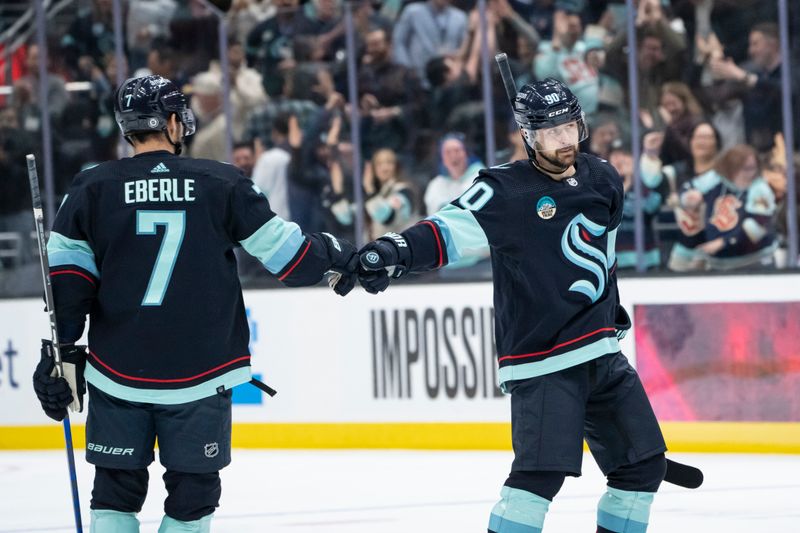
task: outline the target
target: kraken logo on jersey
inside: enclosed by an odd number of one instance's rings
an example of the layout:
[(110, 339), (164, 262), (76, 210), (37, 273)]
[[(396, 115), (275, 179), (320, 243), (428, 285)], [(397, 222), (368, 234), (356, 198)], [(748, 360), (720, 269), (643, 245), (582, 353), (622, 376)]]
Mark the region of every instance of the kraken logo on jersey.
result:
[(603, 293), (608, 282), (608, 271), (611, 260), (607, 255), (587, 241), (592, 241), (591, 236), (600, 237), (606, 232), (606, 227), (602, 226), (591, 221), (582, 214), (578, 214), (569, 223), (563, 233), (561, 243), (563, 253), (569, 261), (592, 274), (596, 280), (596, 284), (587, 279), (580, 279), (572, 284), (568, 290), (586, 295), (592, 303), (596, 302)]

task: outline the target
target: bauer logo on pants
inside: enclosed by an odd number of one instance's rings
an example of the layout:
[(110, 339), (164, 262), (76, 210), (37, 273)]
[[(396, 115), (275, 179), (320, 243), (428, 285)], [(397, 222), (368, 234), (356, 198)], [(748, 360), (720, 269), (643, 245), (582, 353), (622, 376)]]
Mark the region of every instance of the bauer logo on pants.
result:
[(211, 458), (218, 456), (219, 450), (218, 443), (214, 442), (214, 443), (205, 444), (204, 449), (204, 453), (206, 457)]

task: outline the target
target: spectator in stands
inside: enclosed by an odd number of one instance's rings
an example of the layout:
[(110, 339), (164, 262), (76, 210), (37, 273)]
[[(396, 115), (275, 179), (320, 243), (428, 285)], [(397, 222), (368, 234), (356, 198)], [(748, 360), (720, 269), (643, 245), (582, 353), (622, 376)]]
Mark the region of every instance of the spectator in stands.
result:
[[(696, 246), (696, 250), (705, 256), (708, 268), (716, 270), (729, 270), (755, 266), (772, 265), (774, 251), (777, 247), (774, 216), (776, 211), (775, 197), (768, 183), (761, 177), (756, 151), (748, 145), (737, 145), (720, 155), (714, 169), (705, 175), (694, 179), (682, 195), (682, 204), (697, 200), (699, 195), (705, 216), (703, 234), (704, 242)], [(686, 199), (691, 194), (694, 199)]]
[[(289, 202), (289, 187), (287, 174), (292, 155), (292, 146), (289, 141), (290, 121), (292, 121), (294, 132), (299, 130), (296, 117), (286, 113), (279, 113), (272, 122), (271, 147), (258, 156), (252, 176), (253, 181), (269, 199), (271, 209), (280, 217), (287, 220), (293, 220)], [(294, 141), (299, 147), (299, 141)]]
[[(367, 230), (367, 240), (372, 240), (388, 232), (399, 232), (405, 229), (418, 218), (418, 212), (415, 193), (412, 185), (402, 177), (397, 156), (393, 149), (381, 148), (376, 151), (370, 160), (365, 163), (362, 175), (363, 189), (365, 196), (365, 208), (369, 218), (369, 226)], [(358, 207), (345, 197), (341, 165), (331, 170), (332, 192), (337, 196), (333, 200), (331, 208), (338, 221), (345, 225), (352, 225), (355, 211)]]
[(666, 165), (689, 158), (691, 154), (689, 146), (689, 136), (695, 125), (703, 119), (703, 111), (688, 86), (681, 82), (668, 82), (663, 85), (661, 90), (660, 109), (661, 118), (666, 125), (664, 141), (662, 147), (661, 158), (662, 164)]
[(190, 157), (203, 158), (221, 161), (227, 161), (226, 142), (227, 131), (226, 126), (226, 118), (223, 111), (223, 95), (221, 79), (218, 73), (204, 72), (195, 76), (192, 82), (192, 90), (191, 107), (197, 120), (197, 129), (189, 149)]
[(607, 56), (603, 39), (596, 36), (584, 37), (585, 49), (585, 64), (592, 70), (597, 73), (598, 92), (597, 97), (597, 108), (599, 112), (607, 112), (615, 114), (619, 120), (621, 117), (623, 121), (628, 121), (627, 116), (629, 111), (625, 106), (625, 92), (618, 80), (608, 74), (605, 70)]
[(245, 176), (252, 179), (255, 163), (255, 153), (253, 143), (240, 141), (235, 143), (232, 148), (232, 164), (241, 170)]
[(440, 145), (440, 157), (441, 165), (440, 174), (432, 179), (425, 190), (424, 199), (425, 207), (428, 214), (434, 213), (459, 196), (468, 189), (484, 164), (469, 154), (463, 133), (448, 133), (443, 138)]
[(498, 164), (512, 162), (520, 160), (524, 160), (529, 158), (521, 133), (516, 121), (513, 118), (508, 121), (506, 139), (508, 143), (508, 147), (497, 154), (496, 160)]
[(414, 70), (395, 63), (392, 59), (390, 38), (386, 30), (377, 26), (366, 35), (366, 53), (363, 57), (359, 75), (358, 84), (362, 117), (362, 138), (365, 157), (369, 157), (379, 147), (387, 147), (404, 154), (408, 153), (415, 140), (416, 131), (424, 124), (426, 95)]
[(30, 235), (34, 227), (30, 201), (29, 184), (23, 157), (27, 154), (33, 152), (37, 143), (32, 136), (20, 128), (19, 120), (15, 109), (11, 107), (0, 108), (0, 236), (0, 252), (0, 268), (17, 266), (28, 262), (33, 258)]
[(146, 66), (138, 69), (134, 72), (134, 77), (150, 75), (157, 75), (172, 80), (178, 87), (182, 87), (187, 81), (185, 74), (178, 68), (179, 60), (176, 50), (163, 38), (157, 38), (152, 41), (150, 50), (147, 56)]
[(228, 35), (240, 42), (244, 43), (252, 30), (256, 25), (266, 19), (275, 15), (276, 9), (275, 2), (268, 0), (233, 0), (230, 9), (227, 14)]
[(761, 151), (770, 149), (774, 134), (782, 130), (781, 107), (781, 69), (782, 61), (779, 44), (779, 31), (776, 23), (759, 23), (750, 30), (748, 52), (750, 61), (741, 66), (736, 65), (731, 58), (711, 58), (711, 70), (718, 79), (736, 82), (739, 95), (743, 103), (746, 138), (749, 144)]
[(393, 34), (393, 52), (397, 63), (414, 69), (422, 80), (427, 63), (433, 58), (454, 53), (459, 50), (465, 37), (468, 23), (467, 16), (464, 12), (450, 5), (450, 0), (427, 0), (423, 2), (406, 5), (396, 23)]
[(170, 35), (169, 25), (178, 5), (175, 0), (138, 0), (128, 3), (126, 26), (128, 58), (131, 70), (136, 70), (146, 65), (148, 55), (155, 40), (168, 40)]
[(114, 37), (112, 11), (112, 0), (92, 0), (91, 9), (80, 9), (77, 16), (72, 22), (67, 32), (61, 39), (61, 51), (66, 64), (73, 73), (78, 71), (80, 59), (84, 57), (91, 58), (96, 64), (101, 65), (106, 54), (114, 51)]
[[(640, 119), (646, 128), (660, 127), (658, 109), (660, 98), (661, 86), (667, 81), (681, 79), (684, 63), (683, 58), (686, 45), (684, 35), (678, 33), (670, 27), (662, 8), (658, 0), (641, 0), (639, 4), (636, 21), (637, 61), (639, 72)], [(628, 83), (627, 33), (620, 33), (609, 46), (607, 52), (606, 71), (621, 83), (629, 102)]]
[(640, 169), (643, 182), (666, 198), (666, 204), (672, 211), (672, 216), (666, 217), (664, 223), (676, 223), (678, 230), (671, 239), (664, 236), (665, 241), (675, 241), (671, 251), (668, 265), (671, 270), (680, 271), (703, 270), (706, 266), (706, 258), (694, 248), (703, 241), (702, 233), (704, 226), (705, 206), (695, 192), (684, 198), (683, 193), (694, 178), (701, 179), (713, 170), (722, 142), (718, 132), (710, 122), (703, 121), (696, 124), (689, 137), (690, 159), (663, 166), (660, 159), (664, 135), (657, 129), (644, 137)]
[(429, 61), (426, 67), (426, 77), (431, 94), (427, 112), (430, 116), (429, 123), (439, 133), (444, 133), (452, 115), (459, 106), (466, 105), (472, 102), (480, 101), (481, 94), (479, 85), (467, 75), (463, 61), (455, 55), (438, 56)]
[(622, 137), (620, 129), (618, 117), (609, 113), (602, 112), (597, 114), (589, 120), (590, 131), (589, 146), (588, 151), (593, 154), (603, 159), (609, 159), (610, 153), (615, 141), (619, 141)]
[(598, 105), (598, 92), (599, 86), (598, 73), (585, 62), (586, 44), (582, 39), (583, 29), (580, 13), (567, 11), (560, 9), (555, 12), (553, 22), (553, 36), (551, 41), (544, 41), (540, 43), (534, 66), (534, 71), (537, 78), (542, 79), (552, 77), (563, 81), (579, 99), (586, 114), (590, 115), (597, 111)]
[(331, 186), (331, 171), (334, 165), (339, 165), (338, 156), (339, 141), (343, 123), (341, 113), (336, 110), (318, 113), (307, 130), (302, 131), (298, 120), (291, 120), (289, 126), (289, 140), (291, 148), (291, 159), (288, 171), (289, 189), (289, 207), (294, 221), (303, 221), (304, 225), (317, 231), (332, 230), (329, 220), (332, 216), (329, 209), (324, 208), (323, 201), (329, 195), (328, 190)]
[[(40, 128), (39, 75), (39, 47), (35, 44), (30, 44), (27, 49), (26, 64), (26, 75), (14, 81), (13, 104), (21, 114), (23, 128), (31, 132), (38, 132)], [(64, 78), (53, 72), (48, 65), (47, 88), (47, 108), (53, 122), (58, 122), (66, 106), (69, 99)]]
[(262, 76), (262, 83), (267, 94), (271, 97), (281, 94), (283, 86), (283, 72), (294, 66), (292, 55), (292, 41), (300, 28), (309, 26), (311, 22), (306, 19), (302, 9), (299, 9), (299, 0), (272, 0), (275, 7), (275, 14), (263, 20), (254, 27), (247, 38), (245, 48), (248, 65), (257, 70)]
[(304, 17), (299, 24), (297, 30), (297, 35), (311, 36), (314, 42), (314, 46), (322, 51), (322, 56), (315, 60), (331, 61), (335, 58), (337, 51), (345, 49), (345, 28), (342, 16), (342, 0), (311, 0), (303, 6)]
[[(523, 49), (536, 49), (542, 39), (536, 30), (518, 13), (514, 10), (508, 0), (489, 0), (487, 7), (487, 42), (489, 50), (492, 55), (500, 51), (506, 52), (511, 63), (512, 71), (523, 73), (530, 70), (531, 62), (524, 65), (517, 65), (519, 42), (523, 43)], [(462, 44), (460, 55), (465, 63), (465, 68), (471, 80), (476, 83), (480, 78), (481, 52), (481, 44), (482, 38), (479, 11), (476, 5), (469, 13), (468, 33)]]
[[(619, 268), (633, 268), (637, 266), (637, 260), (635, 240), (635, 218), (636, 202), (633, 187), (633, 159), (630, 148), (625, 144), (617, 140), (611, 148), (608, 157), (608, 161), (618, 172), (623, 179), (624, 194), (623, 215), (617, 235), (616, 246), (616, 255)], [(658, 191), (648, 186), (647, 180), (643, 180), (641, 203), (643, 214), (644, 236), (644, 265), (646, 269), (657, 268), (661, 262), (660, 252), (653, 227), (653, 222), (663, 202), (663, 197)], [(648, 138), (643, 144), (648, 145)]]
[[(233, 117), (233, 136), (236, 141), (243, 138), (248, 118), (254, 111), (264, 105), (268, 101), (261, 82), (261, 75), (254, 69), (248, 67), (245, 61), (243, 45), (231, 36), (228, 40), (228, 58), (231, 108)], [(213, 60), (209, 67), (209, 71), (220, 77), (221, 80), (222, 75), (219, 61)]]
[(257, 155), (272, 146), (272, 122), (276, 116), (282, 113), (286, 113), (297, 117), (301, 128), (307, 128), (322, 106), (332, 99), (343, 102), (343, 97), (334, 90), (332, 78), (329, 69), (323, 65), (317, 64), (302, 64), (288, 71), (282, 84), (282, 93), (271, 98), (268, 102), (251, 113), (247, 120), (243, 140), (254, 141)]

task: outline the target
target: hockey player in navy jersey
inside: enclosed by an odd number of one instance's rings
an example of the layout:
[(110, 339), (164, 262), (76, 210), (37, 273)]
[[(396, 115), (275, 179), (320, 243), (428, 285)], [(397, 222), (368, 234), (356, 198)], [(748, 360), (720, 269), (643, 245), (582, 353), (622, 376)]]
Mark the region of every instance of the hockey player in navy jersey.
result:
[[(33, 382), (45, 412), (57, 421), (64, 418), (68, 404), (81, 408), (85, 377), (89, 391), (86, 459), (96, 467), (91, 504), (91, 531), (99, 533), (132, 533), (140, 531), (136, 513), (141, 509), (148, 487), (148, 466), (153, 460), (157, 437), (167, 494), (159, 532), (207, 532), (221, 493), (219, 471), (230, 462), (231, 428), (231, 388), (250, 381), (249, 333), (233, 249), (239, 245), (288, 286), (316, 285), (328, 271), (336, 271), (334, 290), (343, 296), (354, 287), (358, 256), (352, 244), (324, 233), (306, 234), (296, 225), (274, 215), (264, 194), (230, 164), (179, 157), (183, 138), (194, 133), (195, 123), (185, 97), (171, 81), (156, 75), (126, 80), (115, 96), (115, 115), (121, 131), (134, 148), (135, 156), (102, 164), (77, 174), (56, 217), (47, 247), (63, 359), (68, 370), (74, 371), (70, 380), (52, 377), (53, 363), (46, 345)], [(82, 336), (86, 315), (90, 316), (87, 348), (73, 344)]]
[(568, 476), (580, 476), (584, 438), (608, 482), (607, 492), (600, 498), (597, 514), (598, 532), (645, 532), (651, 503), (666, 471), (665, 442), (638, 375), (620, 351), (618, 339), (631, 324), (619, 302), (615, 269), (615, 239), (623, 211), (623, 180), (605, 160), (578, 152), (578, 145), (587, 135), (584, 117), (576, 97), (562, 83), (550, 78), (524, 86), (513, 101), (515, 116), (530, 158), (483, 170), (470, 189), (436, 213), (400, 234), (388, 234), (368, 244), (359, 252), (362, 269), (360, 281), (368, 292), (381, 292), (391, 280), (410, 272), (436, 269), (489, 248), (492, 260), (500, 388), (511, 394), (514, 462), (489, 519), (489, 531), (499, 533), (540, 533), (548, 507)]

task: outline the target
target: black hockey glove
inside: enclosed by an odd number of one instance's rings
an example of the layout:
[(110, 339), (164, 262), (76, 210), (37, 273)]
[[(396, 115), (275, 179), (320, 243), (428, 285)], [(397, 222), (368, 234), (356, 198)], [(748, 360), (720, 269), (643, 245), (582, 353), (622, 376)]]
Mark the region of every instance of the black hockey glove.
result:
[(631, 320), (626, 310), (620, 305), (617, 306), (615, 322), (616, 336), (618, 340), (622, 340), (626, 335), (628, 331), (631, 327)]
[(329, 258), (331, 262), (331, 274), (328, 279), (329, 286), (333, 289), (335, 293), (341, 296), (345, 296), (355, 287), (358, 271), (358, 261), (359, 257), (355, 246), (348, 241), (343, 239), (339, 239), (328, 233), (321, 233), (323, 239), (327, 246)]
[(62, 365), (64, 372), (64, 377), (55, 377), (56, 373), (52, 341), (43, 339), (40, 360), (33, 374), (33, 384), (35, 392), (46, 415), (54, 420), (59, 421), (63, 420), (67, 414), (67, 406), (73, 411), (81, 412), (83, 408), (83, 397), (86, 391), (85, 381), (83, 377), (86, 359), (86, 347), (72, 344), (61, 346)]
[(388, 286), (392, 278), (396, 279), (402, 276), (407, 272), (410, 261), (410, 251), (406, 240), (402, 235), (395, 233), (388, 233), (378, 239), (367, 244), (359, 251), (360, 261), (359, 281), (366, 291), (372, 294), (376, 294), (385, 290)]

